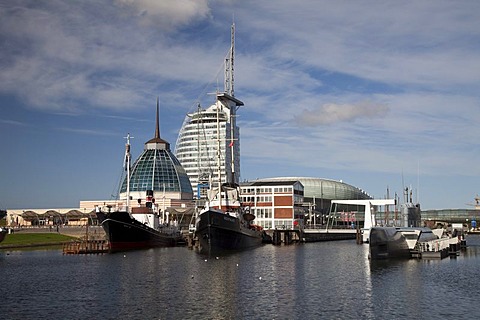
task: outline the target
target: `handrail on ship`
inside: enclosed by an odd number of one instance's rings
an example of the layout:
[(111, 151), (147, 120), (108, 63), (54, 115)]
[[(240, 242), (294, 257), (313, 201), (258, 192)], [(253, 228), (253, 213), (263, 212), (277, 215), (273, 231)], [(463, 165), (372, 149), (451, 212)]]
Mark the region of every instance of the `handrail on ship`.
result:
[(455, 237), (451, 238), (442, 238), (424, 242), (417, 242), (414, 249), (421, 253), (422, 252), (436, 252), (448, 249), (450, 246), (450, 244), (456, 244), (460, 241), (457, 237)]

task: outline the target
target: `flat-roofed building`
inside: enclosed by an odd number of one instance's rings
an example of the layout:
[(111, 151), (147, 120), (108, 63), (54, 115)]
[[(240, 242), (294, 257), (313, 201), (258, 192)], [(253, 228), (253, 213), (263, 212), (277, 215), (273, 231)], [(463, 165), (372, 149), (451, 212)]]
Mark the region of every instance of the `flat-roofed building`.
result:
[(259, 181), (251, 182), (245, 182), (241, 184), (241, 195), (243, 205), (248, 206), (250, 210), (256, 217), (254, 223), (267, 229), (284, 228), (291, 228), (296, 224), (302, 224), (305, 218), (305, 214), (308, 210), (303, 206), (304, 186), (298, 181), (285, 181), (279, 180), (270, 182)]

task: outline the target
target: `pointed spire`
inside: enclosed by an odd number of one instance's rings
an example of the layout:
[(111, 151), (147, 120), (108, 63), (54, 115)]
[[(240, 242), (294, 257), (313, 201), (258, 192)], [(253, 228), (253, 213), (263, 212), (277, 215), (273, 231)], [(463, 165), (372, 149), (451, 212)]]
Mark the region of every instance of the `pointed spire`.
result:
[(160, 133), (159, 118), (159, 97), (157, 96), (156, 113), (156, 129), (154, 138), (157, 139), (161, 138), (160, 137)]
[(160, 136), (160, 131), (159, 110), (159, 99), (157, 96), (156, 115), (156, 120), (155, 135), (153, 138), (146, 142), (146, 148), (159, 149), (165, 149), (170, 150), (170, 145), (167, 141), (163, 140)]

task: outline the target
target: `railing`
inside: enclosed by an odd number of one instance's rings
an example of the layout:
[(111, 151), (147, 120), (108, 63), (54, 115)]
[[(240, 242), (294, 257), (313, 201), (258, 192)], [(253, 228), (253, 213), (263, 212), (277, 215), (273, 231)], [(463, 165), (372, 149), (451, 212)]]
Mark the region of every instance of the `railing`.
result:
[(419, 252), (436, 252), (448, 249), (450, 246), (450, 244), (456, 244), (460, 242), (460, 240), (456, 237), (452, 237), (454, 238), (442, 238), (425, 242), (417, 242), (415, 249)]

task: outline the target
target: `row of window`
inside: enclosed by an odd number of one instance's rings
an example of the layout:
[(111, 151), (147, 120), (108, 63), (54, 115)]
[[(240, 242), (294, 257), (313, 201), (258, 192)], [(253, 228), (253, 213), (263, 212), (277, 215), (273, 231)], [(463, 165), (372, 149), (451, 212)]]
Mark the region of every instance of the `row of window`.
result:
[(246, 187), (242, 189), (242, 192), (248, 194), (255, 194), (268, 193), (272, 193), (272, 189), (274, 193), (292, 193), (292, 187), (280, 187), (270, 188), (266, 187), (266, 188), (261, 187), (261, 188)]
[[(259, 196), (255, 197), (251, 196), (243, 196), (242, 195), (241, 200), (243, 203), (256, 203), (254, 202), (261, 203), (272, 203), (273, 201), (273, 197), (271, 196)], [(294, 196), (294, 203), (299, 204), (303, 203), (304, 198), (301, 196)]]
[(257, 220), (256, 218), (255, 222), (256, 224), (261, 226), (265, 229), (291, 229), (293, 226), (293, 221), (291, 220), (274, 220), (272, 223), (272, 220), (263, 220), (261, 219)]
[(256, 219), (269, 219), (273, 218), (273, 210), (270, 208), (257, 208), (253, 209), (253, 211), (254, 215), (255, 213)]

